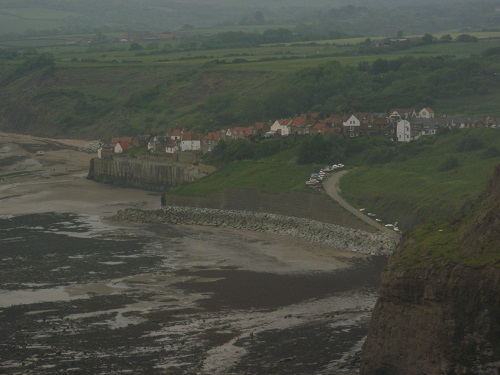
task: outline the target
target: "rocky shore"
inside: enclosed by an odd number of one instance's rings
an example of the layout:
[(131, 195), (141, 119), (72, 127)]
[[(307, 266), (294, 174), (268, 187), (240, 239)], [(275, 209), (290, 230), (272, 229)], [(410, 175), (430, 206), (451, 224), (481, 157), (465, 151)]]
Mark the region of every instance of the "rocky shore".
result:
[(180, 225), (196, 225), (218, 227), (241, 230), (271, 233), (273, 234), (291, 236), (304, 239), (314, 243), (319, 243), (333, 246), (340, 250), (346, 250), (369, 255), (390, 255), (395, 248), (397, 240), (383, 233), (369, 233), (364, 231), (302, 218), (259, 212), (226, 210), (173, 206), (170, 206), (155, 210), (125, 209), (118, 212), (112, 219), (133, 222)]

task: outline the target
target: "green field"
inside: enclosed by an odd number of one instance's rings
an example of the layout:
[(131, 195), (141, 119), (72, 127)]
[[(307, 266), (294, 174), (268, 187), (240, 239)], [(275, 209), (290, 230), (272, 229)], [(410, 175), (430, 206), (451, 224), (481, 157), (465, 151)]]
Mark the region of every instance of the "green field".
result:
[(63, 20), (69, 17), (75, 17), (79, 14), (51, 9), (24, 7), (22, 8), (2, 8), (0, 12), (0, 34), (13, 33), (18, 33), (22, 34), (28, 30), (34, 30), (32, 31), (55, 29), (64, 25)]
[[(455, 216), (467, 202), (473, 201), (485, 187), (488, 180), (492, 177), (495, 166), (500, 163), (500, 157), (483, 159), (482, 155), (488, 147), (496, 146), (500, 150), (500, 129), (463, 129), (454, 134), (438, 137), (433, 144), (422, 148), (417, 155), (412, 156), (383, 165), (367, 165), (356, 168), (343, 178), (340, 185), (343, 195), (357, 207), (376, 213), (387, 222), (398, 221), (404, 227), (412, 227), (415, 223), (433, 220), (445, 220)], [(478, 138), (484, 145), (478, 150), (462, 152), (456, 151), (465, 138)], [(459, 161), (458, 167), (443, 172), (438, 168), (451, 155)]]
[(184, 186), (171, 192), (173, 194), (195, 196), (206, 196), (217, 191), (229, 188), (236, 188), (255, 189), (267, 193), (275, 194), (287, 191), (312, 191), (305, 184), (311, 173), (320, 169), (319, 165), (299, 165), (294, 162), (297, 153), (298, 143), (296, 142), (285, 150), (265, 159), (254, 161), (246, 160), (219, 165), (219, 169), (215, 173), (195, 182)]
[[(500, 162), (500, 155), (484, 158), (486, 151), (493, 147), (500, 151), (500, 129), (464, 129), (409, 144), (399, 144), (395, 146), (400, 151), (394, 161), (383, 164), (374, 164), (367, 161), (370, 148), (354, 156), (345, 156), (341, 159), (350, 170), (341, 180), (340, 188), (344, 197), (356, 207), (365, 208), (366, 212), (373, 212), (386, 223), (398, 222), (398, 226), (404, 230), (411, 228), (420, 223), (432, 223), (448, 221), (458, 216), (463, 208), (475, 201), (493, 175), (493, 171)], [(297, 139), (284, 150), (270, 157), (253, 161), (248, 160), (231, 162), (220, 165), (217, 172), (196, 182), (184, 186), (169, 193), (178, 195), (204, 196), (228, 188), (255, 189), (262, 192), (275, 193), (290, 191), (312, 191), (304, 184), (311, 173), (318, 170), (322, 165), (312, 164), (298, 165), (295, 161), (301, 140)], [(458, 166), (449, 170), (441, 170), (440, 166), (452, 154), (458, 161)], [(477, 148), (469, 151), (458, 151), (472, 139), (478, 140)]]
[[(331, 59), (335, 59), (343, 62), (356, 64), (362, 61), (372, 61), (381, 56), (381, 50), (374, 50), (369, 53), (359, 53), (357, 44), (363, 42), (364, 38), (349, 38), (329, 40), (319, 40), (315, 42), (307, 42), (272, 44), (249, 47), (242, 46), (234, 48), (211, 49), (195, 48), (189, 47), (189, 43), (177, 40), (157, 40), (140, 42), (141, 50), (129, 50), (131, 43), (109, 42), (102, 45), (67, 45), (68, 40), (79, 43), (83, 40), (92, 40), (96, 34), (78, 34), (52, 37), (21, 38), (23, 39), (1, 42), (1, 46), (13, 48), (37, 48), (40, 52), (51, 53), (61, 64), (69, 60), (96, 59), (94, 63), (97, 67), (101, 63), (106, 64), (109, 60), (132, 59), (140, 60), (143, 64), (176, 64), (179, 60), (183, 62), (188, 61), (196, 66), (216, 59), (223, 60), (232, 65), (230, 69), (246, 69), (255, 70), (262, 69), (282, 71), (291, 71), (305, 67), (314, 66)], [(420, 56), (427, 56), (450, 55), (458, 57), (465, 57), (475, 54), (480, 54), (487, 49), (500, 47), (500, 32), (478, 32), (470, 34), (479, 38), (479, 43), (434, 43), (429, 45), (415, 46), (408, 49), (387, 51), (382, 53), (385, 58), (396, 58), (409, 55)], [(110, 41), (119, 37), (119, 33), (104, 34)], [(245, 64), (231, 64), (235, 60), (246, 60)], [(151, 43), (156, 44), (156, 49), (149, 48)], [(286, 69), (287, 64), (291, 67)]]

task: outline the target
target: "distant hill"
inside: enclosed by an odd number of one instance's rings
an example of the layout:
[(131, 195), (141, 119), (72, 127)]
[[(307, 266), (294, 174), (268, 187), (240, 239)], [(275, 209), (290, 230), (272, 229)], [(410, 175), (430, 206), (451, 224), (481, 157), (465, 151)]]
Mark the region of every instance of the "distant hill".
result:
[(338, 30), (352, 35), (379, 36), (395, 35), (400, 29), (406, 33), (420, 33), (450, 30), (480, 29), (498, 27), (500, 15), (497, 2), (491, 0), (469, 1), (450, 0), (433, 3), (423, 0), (383, 0), (373, 1), (363, 0), (351, 1), (339, 0), (335, 1), (315, 0), (306, 2), (294, 0), (263, 1), (259, 0), (249, 2), (242, 0), (209, 0), (201, 2), (193, 0), (174, 1), (162, 0), (117, 0), (113, 1), (75, 0), (47, 0), (34, 2), (29, 0), (3, 0), (0, 5), (0, 36), (17, 34), (31, 36), (59, 33), (91, 32), (97, 29), (105, 31), (123, 31), (127, 30), (164, 32), (185, 28), (243, 24), (292, 25), (322, 23), (334, 25)]

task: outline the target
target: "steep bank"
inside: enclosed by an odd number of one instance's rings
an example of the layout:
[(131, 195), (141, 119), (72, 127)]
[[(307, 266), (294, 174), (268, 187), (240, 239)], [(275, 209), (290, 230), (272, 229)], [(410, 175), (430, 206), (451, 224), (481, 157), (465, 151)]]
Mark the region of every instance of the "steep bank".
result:
[(315, 194), (300, 192), (282, 192), (278, 194), (265, 193), (255, 189), (224, 189), (205, 196), (167, 195), (167, 205), (184, 206), (199, 208), (206, 208), (263, 212), (309, 219), (375, 233), (376, 229), (354, 216), (330, 198), (323, 194)]
[(466, 209), (462, 217), (450, 223), (440, 224), (433, 223), (419, 227), (405, 237), (391, 257), (382, 277), (382, 286), (379, 299), (374, 310), (367, 340), (363, 348), (362, 374), (455, 374), (459, 373), (496, 374), (500, 363), (500, 166), (496, 167), (494, 176), (484, 192), (474, 205)]

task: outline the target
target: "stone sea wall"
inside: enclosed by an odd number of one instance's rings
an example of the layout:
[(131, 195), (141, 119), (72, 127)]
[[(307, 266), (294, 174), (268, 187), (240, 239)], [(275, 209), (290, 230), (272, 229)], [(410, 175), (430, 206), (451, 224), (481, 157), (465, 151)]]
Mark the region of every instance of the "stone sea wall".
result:
[(376, 229), (353, 215), (325, 194), (297, 192), (282, 192), (278, 194), (265, 193), (255, 189), (224, 189), (205, 196), (193, 196), (171, 195), (167, 193), (166, 201), (167, 205), (180, 206), (186, 206), (198, 208), (210, 208), (228, 210), (264, 212), (287, 216), (299, 217), (361, 230), (369, 232), (376, 232)]
[(163, 191), (187, 182), (191, 182), (200, 177), (200, 172), (197, 167), (191, 164), (178, 163), (166, 161), (162, 162), (141, 160), (129, 158), (116, 157), (112, 159), (103, 159), (95, 158), (91, 160), (90, 165), (88, 178), (98, 182), (115, 184), (121, 186), (132, 187), (150, 190)]
[(364, 254), (385, 255), (391, 254), (396, 245), (396, 240), (383, 233), (369, 233), (361, 230), (343, 227), (338, 225), (302, 218), (259, 212), (173, 206), (169, 206), (156, 210), (147, 211), (136, 209), (128, 209), (119, 211), (114, 217), (114, 219), (125, 221), (146, 223), (196, 225), (209, 226), (269, 233), (296, 237), (304, 239), (314, 243), (319, 243), (333, 246), (338, 249), (352, 251)]

